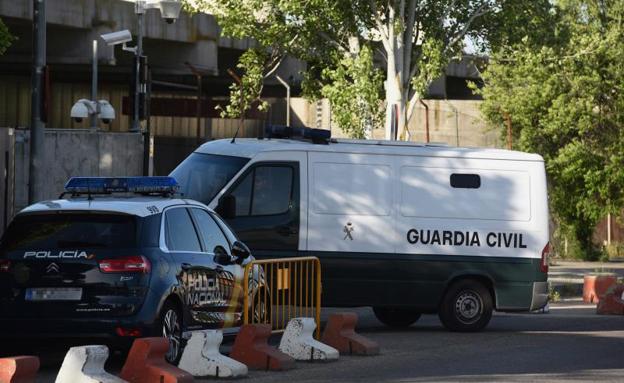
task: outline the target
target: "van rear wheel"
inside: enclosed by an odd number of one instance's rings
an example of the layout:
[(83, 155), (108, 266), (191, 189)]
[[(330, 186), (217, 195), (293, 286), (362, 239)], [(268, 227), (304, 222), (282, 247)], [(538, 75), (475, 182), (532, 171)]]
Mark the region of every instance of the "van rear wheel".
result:
[(439, 317), (443, 325), (450, 331), (465, 332), (474, 332), (482, 330), (489, 322), (491, 318), (493, 309), (493, 301), (492, 296), (488, 288), (481, 283), (475, 280), (465, 279), (452, 284), (446, 293), (439, 309)]
[(373, 307), (374, 313), (378, 320), (388, 327), (399, 328), (407, 327), (416, 322), (422, 314), (414, 309), (408, 308), (380, 307)]

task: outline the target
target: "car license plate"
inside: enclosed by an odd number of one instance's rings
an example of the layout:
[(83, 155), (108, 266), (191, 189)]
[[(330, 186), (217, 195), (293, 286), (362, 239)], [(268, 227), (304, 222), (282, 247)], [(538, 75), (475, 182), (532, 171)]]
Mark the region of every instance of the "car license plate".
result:
[(30, 301), (77, 301), (81, 300), (82, 296), (82, 288), (27, 288), (25, 294), (25, 300)]

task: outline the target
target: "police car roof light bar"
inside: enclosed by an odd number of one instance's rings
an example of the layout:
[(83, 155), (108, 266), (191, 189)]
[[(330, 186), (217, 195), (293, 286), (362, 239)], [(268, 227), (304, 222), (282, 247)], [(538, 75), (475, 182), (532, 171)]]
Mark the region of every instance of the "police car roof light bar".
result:
[(306, 127), (293, 127), (285, 126), (271, 125), (264, 128), (264, 138), (302, 139), (311, 141), (316, 144), (328, 144), (331, 137), (331, 131), (323, 129), (318, 129)]
[(116, 192), (125, 193), (154, 194), (165, 194), (163, 195), (175, 194), (179, 188), (177, 181), (172, 177), (166, 177), (161, 176), (157, 177), (73, 177), (69, 179), (65, 185), (65, 191), (73, 195), (86, 194), (108, 194)]

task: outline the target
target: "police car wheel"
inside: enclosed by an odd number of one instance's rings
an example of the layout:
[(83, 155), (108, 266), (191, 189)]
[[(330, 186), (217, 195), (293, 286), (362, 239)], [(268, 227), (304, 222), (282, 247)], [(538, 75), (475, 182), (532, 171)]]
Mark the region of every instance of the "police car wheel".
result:
[(439, 317), (444, 326), (451, 331), (466, 332), (473, 332), (482, 330), (489, 322), (491, 318), (493, 309), (493, 302), (492, 297), (488, 288), (478, 281), (472, 280), (462, 280), (451, 285), (445, 295), (439, 310)]
[(388, 327), (401, 328), (408, 327), (417, 321), (420, 317), (421, 313), (413, 309), (407, 308), (379, 307), (373, 307), (374, 313), (378, 320)]
[(165, 356), (167, 361), (172, 364), (177, 365), (182, 355), (183, 348), (182, 339), (182, 316), (180, 311), (177, 306), (170, 302), (166, 303), (161, 311), (159, 322), (157, 329), (160, 333), (159, 335), (167, 339), (169, 343), (169, 348)]
[(260, 288), (253, 299), (253, 303), (254, 307), (249, 307), (249, 317), (253, 323), (268, 324), (272, 324), (271, 320), (272, 316), (271, 296), (267, 289), (265, 292), (265, 288)]

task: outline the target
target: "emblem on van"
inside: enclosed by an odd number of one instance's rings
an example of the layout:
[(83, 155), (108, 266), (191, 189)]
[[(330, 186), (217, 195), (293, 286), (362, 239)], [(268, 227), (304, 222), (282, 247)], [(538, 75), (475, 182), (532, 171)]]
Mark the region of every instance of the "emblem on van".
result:
[(349, 222), (344, 226), (343, 231), (345, 233), (345, 237), (342, 239), (345, 240), (350, 239), (352, 242), (354, 239), (352, 233), (354, 230), (354, 228), (351, 222)]
[(60, 270), (60, 268), (56, 263), (52, 262), (46, 268), (46, 273), (58, 273)]

